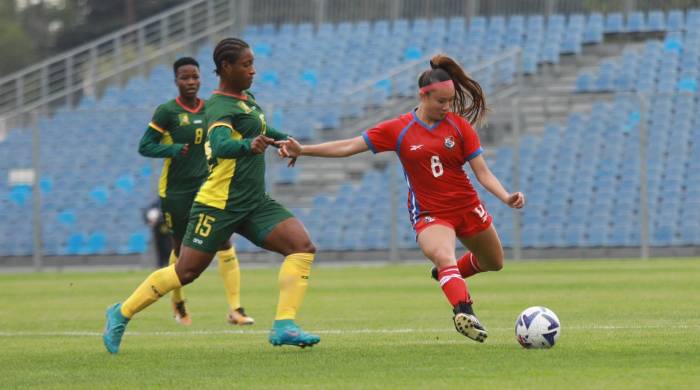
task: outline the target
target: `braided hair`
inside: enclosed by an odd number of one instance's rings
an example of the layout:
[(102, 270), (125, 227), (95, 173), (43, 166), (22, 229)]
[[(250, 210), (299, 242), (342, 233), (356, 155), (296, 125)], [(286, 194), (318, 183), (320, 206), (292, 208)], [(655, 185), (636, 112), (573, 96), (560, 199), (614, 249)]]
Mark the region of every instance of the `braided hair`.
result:
[(482, 88), (476, 81), (469, 77), (456, 61), (449, 57), (444, 55), (436, 55), (430, 61), (431, 69), (424, 71), (418, 79), (419, 89), (436, 82), (452, 80), (455, 87), (455, 99), (453, 105), (453, 111), (466, 119), (472, 124), (479, 125), (483, 123), (487, 109), (485, 98)]
[(221, 74), (223, 60), (232, 64), (236, 62), (244, 50), (250, 47), (245, 41), (237, 38), (225, 38), (218, 43), (215, 48), (213, 54), (213, 60), (216, 67), (215, 73), (220, 76)]

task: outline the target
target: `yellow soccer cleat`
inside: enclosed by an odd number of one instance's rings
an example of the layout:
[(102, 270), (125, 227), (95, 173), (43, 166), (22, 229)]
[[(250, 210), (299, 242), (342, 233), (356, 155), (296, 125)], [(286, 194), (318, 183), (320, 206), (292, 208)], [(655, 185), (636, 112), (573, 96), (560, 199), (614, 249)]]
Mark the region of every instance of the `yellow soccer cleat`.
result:
[(233, 325), (253, 325), (255, 322), (253, 318), (247, 315), (242, 307), (230, 311), (228, 315), (228, 322)]

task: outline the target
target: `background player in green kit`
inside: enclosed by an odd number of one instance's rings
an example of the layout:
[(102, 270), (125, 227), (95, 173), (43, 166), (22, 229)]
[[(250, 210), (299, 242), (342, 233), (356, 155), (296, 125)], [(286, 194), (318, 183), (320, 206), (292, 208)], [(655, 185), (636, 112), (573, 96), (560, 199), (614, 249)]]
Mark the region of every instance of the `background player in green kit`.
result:
[[(186, 229), (193, 201), (201, 185), (208, 176), (208, 165), (204, 149), (207, 125), (205, 114), (205, 102), (197, 97), (200, 86), (199, 64), (193, 58), (185, 57), (177, 60), (174, 64), (175, 81), (180, 96), (158, 107), (139, 145), (139, 152), (142, 156), (165, 159), (158, 187), (162, 211), (173, 240), (173, 250), (170, 255), (170, 264), (175, 264), (180, 253), (180, 248)], [(221, 243), (217, 254), (220, 272), (223, 279), (230, 308), (228, 318), (230, 323), (245, 325), (251, 324), (255, 321), (246, 315), (240, 304), (240, 270), (235, 251), (227, 239)], [(184, 325), (191, 325), (191, 318), (185, 306), (184, 296), (180, 288), (173, 290), (171, 297), (176, 321)]]
[(247, 90), (251, 87), (255, 71), (253, 54), (246, 42), (235, 38), (227, 38), (218, 43), (213, 54), (216, 71), (220, 78), (219, 88), (209, 100), (207, 106), (209, 161), (212, 167), (195, 200), (178, 262), (154, 272), (122, 303), (113, 304), (107, 311), (103, 342), (109, 353), (117, 353), (127, 324), (134, 315), (172, 290), (192, 282), (210, 263), (218, 247), (233, 233), (239, 233), (257, 245), (285, 256), (278, 278), (280, 293), (275, 319), (268, 340), (274, 345), (288, 344), (303, 347), (314, 345), (320, 341), (319, 336), (302, 331), (294, 321), (307, 287), (311, 265), (314, 259), (315, 249), (306, 230), (300, 221), (265, 193), (264, 182), (265, 167), (264, 154), (265, 148), (276, 140), (288, 139), (286, 135), (267, 126), (264, 113)]

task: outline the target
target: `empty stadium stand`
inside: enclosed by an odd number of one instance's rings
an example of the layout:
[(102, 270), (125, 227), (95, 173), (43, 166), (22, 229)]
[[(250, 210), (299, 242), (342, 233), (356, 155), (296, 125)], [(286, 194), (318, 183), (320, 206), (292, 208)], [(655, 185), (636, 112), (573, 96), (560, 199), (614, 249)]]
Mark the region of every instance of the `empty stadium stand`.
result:
[[(700, 245), (700, 104), (697, 93), (700, 52), (700, 10), (622, 14), (552, 15), (474, 17), (469, 24), (463, 17), (331, 24), (293, 24), (248, 26), (242, 35), (254, 48), (258, 73), (253, 92), (270, 113), (272, 124), (305, 141), (324, 139), (335, 130), (393, 99), (411, 97), (415, 92), (415, 73), (393, 80), (380, 80), (365, 92), (348, 97), (343, 93), (358, 85), (382, 76), (386, 71), (420, 59), (444, 47), (468, 68), (513, 47), (522, 48), (522, 74), (536, 76), (543, 65), (558, 65), (563, 55), (580, 55), (585, 45), (603, 45), (607, 35), (665, 32), (664, 41), (647, 41), (640, 50), (626, 48), (618, 58), (604, 60), (592, 71), (581, 72), (574, 88), (581, 94), (605, 94), (629, 92), (666, 93), (668, 98), (654, 100), (645, 118), (637, 101), (624, 94), (594, 103), (590, 112), (570, 114), (566, 123), (547, 125), (541, 132), (524, 136), (520, 145), (520, 181), (529, 203), (523, 214), (523, 246), (532, 248), (640, 246), (640, 187), (639, 132), (641, 119), (648, 118), (650, 137), (647, 143), (652, 246)], [(39, 155), (43, 250), (48, 255), (125, 254), (146, 252), (150, 237), (140, 211), (156, 197), (154, 181), (160, 171), (160, 162), (139, 157), (136, 147), (155, 106), (175, 96), (170, 64), (162, 64), (152, 69), (147, 77), (137, 76), (123, 86), (109, 86), (99, 98), (85, 96), (76, 107), (64, 107), (37, 122), (40, 133)], [(307, 226), (321, 250), (382, 250), (388, 248), (392, 207), (399, 217), (399, 247), (417, 248), (405, 209), (405, 187), (399, 166), (392, 164), (379, 170), (368, 169), (360, 179), (288, 204)], [(32, 254), (32, 188), (25, 184), (11, 185), (2, 178), (0, 187), (0, 256), (19, 256)], [(0, 145), (0, 178), (8, 177), (9, 171), (33, 165), (31, 128), (12, 129)], [(513, 212), (479, 189), (494, 218), (505, 246), (514, 245)], [(505, 184), (512, 184), (513, 148), (495, 145), (489, 159), (493, 171)], [(207, 96), (216, 86), (209, 45), (196, 52), (202, 71), (201, 96)], [(269, 166), (273, 183), (295, 193), (304, 171)], [(511, 83), (517, 72), (515, 62), (493, 67), (501, 79)], [(252, 244), (238, 238), (239, 252), (258, 251)], [(392, 204), (385, 188), (390, 182), (399, 202)]]

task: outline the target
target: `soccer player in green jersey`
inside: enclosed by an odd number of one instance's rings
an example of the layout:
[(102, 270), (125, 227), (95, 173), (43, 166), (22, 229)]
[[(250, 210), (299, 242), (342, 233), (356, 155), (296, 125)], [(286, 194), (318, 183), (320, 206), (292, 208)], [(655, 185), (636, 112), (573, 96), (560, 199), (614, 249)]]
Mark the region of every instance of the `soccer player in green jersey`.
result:
[[(170, 264), (176, 263), (189, 218), (189, 213), (198, 190), (208, 175), (208, 164), (204, 149), (207, 124), (205, 114), (205, 102), (197, 97), (200, 86), (199, 64), (192, 57), (184, 57), (177, 60), (173, 66), (175, 82), (180, 94), (177, 98), (158, 106), (149, 125), (140, 142), (139, 153), (146, 157), (165, 159), (159, 183), (159, 193), (162, 211), (173, 240), (173, 249), (170, 255)], [(226, 240), (221, 245), (217, 254), (220, 274), (223, 280), (230, 309), (228, 319), (231, 324), (249, 325), (255, 321), (247, 316), (240, 304), (240, 272), (238, 260), (231, 244)], [(191, 325), (191, 318), (185, 306), (184, 293), (178, 288), (172, 291), (171, 298), (175, 318), (178, 323), (185, 325)]]
[(219, 88), (208, 101), (206, 115), (209, 124), (206, 150), (211, 167), (209, 175), (196, 196), (178, 263), (153, 272), (124, 302), (115, 304), (107, 310), (103, 342), (109, 353), (117, 353), (127, 324), (134, 315), (174, 289), (192, 282), (207, 268), (219, 246), (234, 233), (239, 233), (257, 245), (285, 256), (278, 278), (280, 292), (275, 320), (269, 335), (270, 344), (278, 345), (312, 346), (320, 341), (319, 336), (303, 331), (294, 321), (307, 287), (311, 267), (315, 254), (315, 249), (305, 228), (292, 214), (266, 194), (264, 181), (265, 165), (264, 153), (267, 147), (276, 141), (288, 139), (287, 135), (268, 126), (264, 113), (248, 90), (252, 84), (255, 71), (253, 54), (247, 42), (234, 38), (227, 38), (218, 43), (212, 56), (220, 79)]

